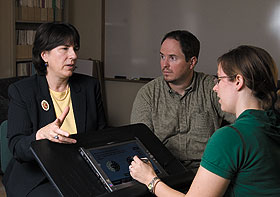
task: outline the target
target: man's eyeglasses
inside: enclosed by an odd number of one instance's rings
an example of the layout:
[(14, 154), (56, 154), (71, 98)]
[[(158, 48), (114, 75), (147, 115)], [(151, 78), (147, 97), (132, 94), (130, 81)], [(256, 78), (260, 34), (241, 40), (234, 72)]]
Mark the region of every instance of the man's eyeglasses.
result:
[(226, 76), (220, 76), (214, 75), (214, 81), (215, 85), (220, 84), (218, 83), (222, 80), (220, 79), (227, 78), (232, 78), (236, 77), (236, 75)]

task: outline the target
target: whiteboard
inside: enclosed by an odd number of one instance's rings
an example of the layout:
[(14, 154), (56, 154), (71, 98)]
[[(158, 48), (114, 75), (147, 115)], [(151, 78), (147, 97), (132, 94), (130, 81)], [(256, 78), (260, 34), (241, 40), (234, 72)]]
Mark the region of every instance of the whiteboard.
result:
[(75, 66), (76, 66), (75, 70), (74, 71), (75, 73), (86, 74), (84, 75), (95, 76), (93, 75), (95, 71), (94, 68), (94, 62), (91, 60), (81, 59), (77, 59), (76, 62)]
[(216, 59), (229, 50), (242, 44), (253, 45), (264, 48), (271, 54), (280, 70), (280, 0), (171, 0), (105, 0), (105, 77), (113, 78), (115, 75), (126, 76), (128, 79), (142, 77), (153, 78), (161, 75), (159, 53), (161, 40), (166, 33), (173, 30), (182, 29), (188, 30), (198, 37), (201, 43), (201, 49), (198, 63), (195, 70), (215, 75), (217, 67)]

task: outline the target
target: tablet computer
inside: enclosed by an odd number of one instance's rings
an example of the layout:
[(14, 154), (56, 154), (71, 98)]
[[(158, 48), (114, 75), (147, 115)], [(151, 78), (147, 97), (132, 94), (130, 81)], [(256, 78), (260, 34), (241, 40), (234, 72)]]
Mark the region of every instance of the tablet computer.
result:
[(133, 158), (136, 154), (140, 158), (144, 158), (150, 161), (158, 177), (163, 178), (161, 177), (167, 176), (167, 174), (161, 165), (157, 161), (154, 157), (137, 138), (129, 141), (123, 142), (115, 142), (107, 143), (106, 145), (87, 149), (82, 147), (79, 148), (79, 152), (89, 165), (93, 171), (101, 181), (106, 189), (110, 192), (127, 187), (134, 185), (136, 182), (130, 175), (129, 170), (129, 166)]

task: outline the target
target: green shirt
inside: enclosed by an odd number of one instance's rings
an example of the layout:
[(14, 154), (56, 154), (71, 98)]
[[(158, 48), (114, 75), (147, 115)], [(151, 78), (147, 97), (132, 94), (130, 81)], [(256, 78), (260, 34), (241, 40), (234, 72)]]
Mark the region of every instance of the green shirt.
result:
[(231, 125), (232, 127), (227, 126), (217, 130), (209, 140), (202, 159), (201, 166), (210, 171), (222, 177), (231, 181), (226, 194), (230, 196), (280, 196), (280, 119), (272, 111), (246, 110), (238, 118), (235, 123)]
[[(191, 166), (197, 168), (208, 140), (215, 130), (219, 128), (225, 115), (221, 110), (218, 101), (216, 93), (212, 89), (214, 85), (213, 78), (212, 76), (195, 72), (193, 79), (189, 87), (187, 87), (183, 96), (180, 95), (172, 90), (162, 76), (157, 78), (143, 86), (139, 91), (134, 102), (131, 117), (131, 123), (145, 123), (166, 146), (186, 167)], [(227, 114), (227, 120), (233, 123), (234, 117)]]

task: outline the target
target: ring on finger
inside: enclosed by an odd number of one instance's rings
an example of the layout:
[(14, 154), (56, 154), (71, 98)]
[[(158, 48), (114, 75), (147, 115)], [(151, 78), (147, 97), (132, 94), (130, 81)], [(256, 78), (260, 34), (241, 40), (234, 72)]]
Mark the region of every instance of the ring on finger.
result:
[(59, 139), (59, 137), (60, 136), (56, 135), (55, 134), (54, 139)]

